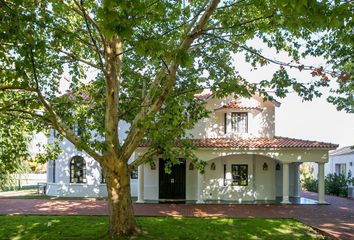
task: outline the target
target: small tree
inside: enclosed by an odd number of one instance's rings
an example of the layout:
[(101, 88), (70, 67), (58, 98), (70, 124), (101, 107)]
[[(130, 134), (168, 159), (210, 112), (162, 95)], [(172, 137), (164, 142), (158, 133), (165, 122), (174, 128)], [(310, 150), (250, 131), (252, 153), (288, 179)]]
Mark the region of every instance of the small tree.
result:
[[(352, 8), (349, 2), (343, 1), (336, 3), (311, 0), (267, 1), (262, 0), (246, 1), (172, 1), (138, 0), (131, 1), (59, 0), (18, 0), (12, 1), (0, 0), (0, 107), (0, 118), (10, 118), (14, 121), (24, 119), (38, 128), (46, 127), (56, 129), (60, 136), (69, 140), (78, 149), (84, 151), (101, 164), (106, 178), (109, 203), (110, 235), (114, 238), (139, 232), (133, 214), (130, 193), (130, 171), (156, 154), (162, 154), (164, 159), (176, 162), (176, 156), (181, 154), (193, 160), (200, 169), (203, 165), (193, 154), (193, 148), (185, 132), (207, 114), (202, 101), (195, 99), (194, 95), (207, 86), (218, 96), (229, 95), (249, 97), (256, 93), (270, 100), (267, 90), (273, 90), (278, 97), (283, 97), (292, 89), (307, 100), (321, 94), (317, 87), (328, 86), (328, 78), (338, 78), (340, 98), (336, 96), (330, 100), (349, 111), (354, 111), (352, 105), (346, 105), (352, 101), (352, 79), (347, 71), (350, 67), (339, 65), (348, 56), (352, 56), (352, 42), (348, 41), (352, 24)], [(232, 55), (239, 52), (245, 53), (246, 60), (254, 66), (263, 66), (271, 63), (280, 65), (272, 79), (251, 84), (234, 70)], [(263, 56), (261, 50), (250, 46), (248, 41), (256, 38), (279, 51), (286, 51), (293, 60), (290, 64)], [(309, 55), (331, 57), (334, 67), (331, 71), (318, 67), (301, 65), (300, 58)], [(310, 71), (315, 78), (310, 82), (303, 82), (290, 78), (286, 71), (287, 67)], [(151, 141), (149, 150), (128, 165), (128, 161), (143, 139)], [(119, 141), (118, 121), (127, 121), (131, 127), (124, 142)], [(71, 130), (75, 123), (86, 123), (79, 137)], [(59, 86), (66, 82), (70, 89), (64, 94)], [(65, 70), (70, 74), (67, 78), (63, 77)], [(177, 148), (174, 143), (177, 139), (180, 143)]]

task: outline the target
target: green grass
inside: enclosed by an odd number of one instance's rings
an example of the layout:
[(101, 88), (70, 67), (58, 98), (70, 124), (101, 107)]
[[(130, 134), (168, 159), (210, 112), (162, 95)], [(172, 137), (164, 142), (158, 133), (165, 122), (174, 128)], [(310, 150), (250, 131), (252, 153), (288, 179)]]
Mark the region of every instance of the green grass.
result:
[[(161, 217), (137, 217), (137, 221), (145, 233), (133, 239), (149, 239), (153, 240), (178, 239), (208, 239), (212, 240), (217, 239), (223, 240), (230, 239), (317, 239), (325, 239), (324, 237), (305, 224), (291, 219), (246, 219), (224, 218), (183, 218)], [(109, 239), (107, 234), (108, 222), (107, 217), (91, 216), (12, 216), (0, 215), (0, 239), (10, 239), (14, 240), (27, 239), (33, 240), (40, 239)]]

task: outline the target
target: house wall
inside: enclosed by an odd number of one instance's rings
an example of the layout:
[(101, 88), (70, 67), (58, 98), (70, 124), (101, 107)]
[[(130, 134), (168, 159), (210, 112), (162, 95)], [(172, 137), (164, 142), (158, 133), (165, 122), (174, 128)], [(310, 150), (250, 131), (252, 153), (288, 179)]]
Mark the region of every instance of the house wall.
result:
[[(148, 163), (144, 164), (144, 199), (147, 200), (158, 200), (159, 198), (159, 163), (158, 158), (153, 161), (156, 167), (154, 170), (151, 167), (150, 163)], [(195, 167), (194, 170), (189, 170), (189, 166), (190, 162), (189, 160), (186, 160), (186, 200), (196, 200), (197, 184), (197, 178), (198, 171)]]
[[(334, 174), (335, 172), (335, 165), (338, 164), (346, 164), (346, 176), (348, 176), (350, 170), (353, 177), (354, 175), (354, 153), (348, 153), (350, 154), (334, 155), (329, 155), (329, 159), (328, 163), (325, 164), (325, 175), (329, 174), (330, 173)], [(313, 175), (317, 180), (318, 168), (317, 164), (313, 164), (312, 169), (313, 167)]]
[[(282, 168), (278, 171), (275, 170), (277, 160), (265, 156), (255, 155), (242, 155), (231, 155), (217, 158), (210, 160), (205, 168), (205, 173), (203, 176), (203, 199), (208, 200), (252, 201), (257, 200), (275, 200), (276, 196), (282, 196)], [(144, 200), (159, 200), (159, 162), (156, 158), (154, 162), (156, 167), (153, 171), (149, 163), (144, 165)], [(197, 200), (197, 179), (198, 171), (195, 167), (194, 170), (189, 170), (189, 162), (187, 159), (186, 166), (186, 200)], [(248, 164), (248, 186), (232, 186), (231, 164)], [(293, 197), (294, 191), (294, 171), (295, 169), (293, 164), (289, 165), (289, 195)], [(226, 186), (224, 186), (224, 165), (226, 165)], [(211, 163), (215, 163), (216, 167), (214, 171), (210, 169)], [(268, 164), (268, 170), (263, 170), (263, 163)]]
[(353, 177), (354, 171), (354, 153), (352, 153), (350, 154), (336, 155), (330, 156), (329, 167), (331, 173), (335, 173), (335, 165), (338, 164), (346, 164), (346, 176), (348, 176), (349, 172), (350, 171)]
[(273, 103), (269, 102), (265, 102), (259, 97), (256, 96), (250, 99), (242, 98), (239, 100), (246, 105), (259, 106), (261, 110), (252, 110), (248, 111), (248, 133), (238, 134), (230, 133), (231, 123), (229, 116), (227, 120), (227, 132), (225, 135), (225, 122), (224, 115), (225, 113), (229, 114), (232, 112), (247, 112), (233, 109), (220, 110), (214, 111), (214, 110), (219, 108), (231, 101), (236, 100), (232, 97), (228, 97), (221, 99), (211, 98), (206, 103), (206, 109), (211, 112), (209, 117), (200, 120), (195, 126), (193, 130), (189, 131), (195, 138), (209, 138), (242, 137), (246, 138), (257, 137), (273, 137), (275, 133), (275, 107)]
[[(86, 153), (78, 150), (68, 140), (64, 139), (60, 144), (60, 146), (63, 151), (63, 153), (59, 155), (57, 160), (55, 160), (56, 164), (55, 179), (55, 183), (52, 182), (53, 176), (52, 177), (53, 171), (52, 169), (53, 165), (52, 161), (49, 161), (47, 165), (47, 195), (52, 196), (81, 197), (102, 197), (107, 196), (107, 192), (106, 185), (101, 183), (101, 168), (98, 162), (96, 161)], [(86, 163), (86, 183), (70, 183), (70, 160), (75, 156), (80, 156), (84, 158)], [(132, 196), (137, 196), (137, 189), (138, 179), (131, 179), (131, 192)], [(133, 156), (132, 160), (136, 156)]]

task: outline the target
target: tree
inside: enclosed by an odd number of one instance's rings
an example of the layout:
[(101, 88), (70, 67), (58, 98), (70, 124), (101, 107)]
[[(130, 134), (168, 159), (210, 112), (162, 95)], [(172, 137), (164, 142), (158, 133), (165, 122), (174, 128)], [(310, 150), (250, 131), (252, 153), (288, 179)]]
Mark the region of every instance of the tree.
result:
[[(193, 160), (201, 170), (204, 164), (193, 156), (193, 149), (184, 130), (191, 129), (196, 122), (208, 114), (203, 107), (203, 102), (193, 97), (204, 88), (210, 88), (218, 96), (231, 95), (249, 97), (256, 92), (267, 99), (271, 98), (267, 90), (275, 90), (276, 96), (283, 97), (291, 88), (306, 99), (321, 95), (318, 87), (328, 86), (329, 72), (341, 82), (348, 78), (339, 68), (324, 69), (313, 66), (304, 66), (299, 62), (301, 56), (312, 55), (330, 56), (339, 46), (329, 49), (324, 45), (310, 44), (316, 33), (330, 34), (352, 22), (350, 2), (318, 2), (313, 0), (266, 1), (260, 0), (216, 1), (172, 1), (142, 0), (132, 1), (58, 0), (54, 1), (0, 0), (0, 43), (0, 93), (0, 101), (3, 107), (0, 112), (0, 118), (8, 117), (13, 114), (39, 126), (56, 129), (60, 135), (74, 144), (77, 148), (86, 152), (102, 165), (107, 183), (110, 218), (110, 233), (113, 238), (138, 233), (139, 229), (134, 219), (130, 195), (130, 171), (159, 153), (172, 164), (177, 162), (176, 156), (182, 153)], [(251, 84), (234, 70), (232, 53), (244, 52), (247, 60), (257, 67), (272, 63), (280, 65), (279, 71), (275, 72), (273, 79)], [(283, 63), (263, 56), (260, 50), (248, 45), (248, 40), (259, 39), (279, 51), (286, 51), (295, 60), (291, 63)], [(287, 67), (295, 67), (301, 70), (311, 70), (315, 78), (309, 82), (301, 82), (289, 77), (286, 71)], [(128, 165), (128, 160), (141, 142), (146, 140), (150, 142), (148, 151)], [(119, 141), (117, 126), (120, 121), (127, 121), (131, 127), (124, 142)], [(76, 123), (85, 123), (79, 137), (72, 129)], [(66, 93), (61, 92), (61, 84), (70, 85)], [(176, 148), (176, 140), (180, 141)]]
[[(16, 178), (14, 174), (23, 172), (26, 168), (26, 161), (28, 161), (29, 157), (27, 150), (27, 144), (30, 138), (30, 136), (27, 131), (12, 118), (3, 118), (3, 115), (0, 121), (0, 189), (4, 190), (10, 187), (14, 187), (16, 184)], [(16, 144), (15, 146), (11, 140), (16, 139)]]

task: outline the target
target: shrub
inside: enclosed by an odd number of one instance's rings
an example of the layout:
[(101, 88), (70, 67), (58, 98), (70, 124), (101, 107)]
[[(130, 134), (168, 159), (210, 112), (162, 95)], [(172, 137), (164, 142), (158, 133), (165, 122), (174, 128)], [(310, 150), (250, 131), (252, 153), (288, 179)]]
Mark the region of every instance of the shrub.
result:
[[(354, 179), (350, 171), (347, 178), (346, 179), (345, 175), (339, 174), (328, 174), (325, 178), (325, 193), (329, 195), (341, 196), (342, 197), (347, 197), (348, 191), (348, 185), (353, 185), (354, 183)], [(302, 188), (307, 191), (314, 192), (318, 192), (318, 180), (313, 178), (312, 176), (308, 176), (303, 179), (302, 184)]]
[(340, 174), (339, 175), (335, 174), (328, 174), (325, 179), (325, 190), (326, 194), (344, 197), (347, 197), (348, 191), (348, 180), (344, 175)]
[(313, 192), (317, 192), (318, 190), (318, 183), (317, 179), (315, 179), (311, 176), (307, 177), (306, 176), (302, 182), (302, 188), (307, 191)]

